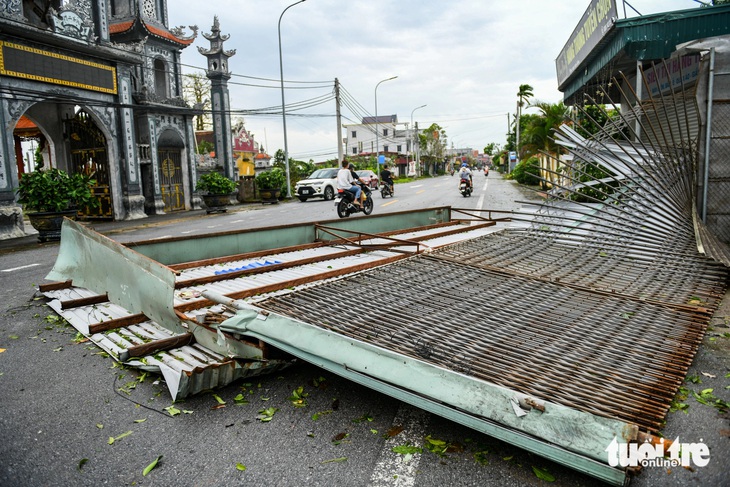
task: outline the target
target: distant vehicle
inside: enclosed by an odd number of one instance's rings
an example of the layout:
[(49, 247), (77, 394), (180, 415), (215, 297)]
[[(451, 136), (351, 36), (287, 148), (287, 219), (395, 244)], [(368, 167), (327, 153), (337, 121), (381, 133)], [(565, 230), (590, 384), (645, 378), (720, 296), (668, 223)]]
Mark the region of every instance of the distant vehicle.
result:
[(379, 177), (371, 170), (357, 170), (356, 173), (363, 183), (367, 184), (371, 189), (377, 190), (379, 186)]
[(326, 168), (316, 170), (306, 179), (298, 181), (295, 186), (295, 193), (300, 201), (304, 202), (310, 198), (321, 197), (325, 200), (330, 200), (334, 199), (336, 192), (336, 179), (338, 168)]

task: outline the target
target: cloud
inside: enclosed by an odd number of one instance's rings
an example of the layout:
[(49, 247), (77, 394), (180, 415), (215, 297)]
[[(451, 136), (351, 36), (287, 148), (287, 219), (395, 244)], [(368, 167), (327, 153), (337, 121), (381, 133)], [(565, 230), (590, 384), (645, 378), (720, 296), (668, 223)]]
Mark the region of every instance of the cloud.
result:
[[(535, 99), (554, 103), (561, 100), (555, 72), (555, 59), (590, 3), (586, 0), (485, 2), (481, 0), (455, 0), (447, 2), (430, 0), (370, 0), (366, 1), (308, 0), (283, 12), (293, 1), (251, 0), (211, 0), (207, 2), (176, 0), (174, 9), (170, 7), (170, 26), (199, 24), (201, 31), (209, 34), (214, 15), (218, 15), (222, 33), (231, 35), (224, 48), (238, 50), (228, 63), (234, 75), (229, 86), (232, 109), (247, 109), (281, 106), (278, 29), (280, 15), (284, 78), (288, 81), (325, 83), (288, 83), (285, 95), (287, 105), (332, 93), (335, 77), (369, 115), (375, 112), (375, 87), (380, 80), (397, 75), (398, 79), (381, 84), (378, 90), (378, 115), (397, 114), (400, 122), (409, 122), (413, 108), (428, 104), (413, 115), (422, 128), (435, 122), (444, 127), (451, 142), (480, 149), (490, 142), (505, 143), (507, 128), (507, 113), (514, 113), (518, 86), (525, 83), (533, 86)], [(334, 101), (305, 111), (318, 116), (300, 117), (287, 111), (288, 150), (293, 158), (321, 160), (336, 157), (337, 145)], [(284, 145), (281, 116), (246, 116), (246, 125), (271, 154)], [(644, 14), (698, 7), (693, 0), (636, 0), (631, 4)], [(183, 63), (204, 68), (205, 60), (194, 46), (183, 51)], [(357, 114), (343, 106), (343, 115), (352, 120), (363, 114), (360, 109)], [(200, 35), (193, 45), (208, 48), (210, 44)], [(253, 80), (242, 76), (266, 78), (271, 81)], [(619, 5), (619, 15), (623, 17), (623, 6)]]

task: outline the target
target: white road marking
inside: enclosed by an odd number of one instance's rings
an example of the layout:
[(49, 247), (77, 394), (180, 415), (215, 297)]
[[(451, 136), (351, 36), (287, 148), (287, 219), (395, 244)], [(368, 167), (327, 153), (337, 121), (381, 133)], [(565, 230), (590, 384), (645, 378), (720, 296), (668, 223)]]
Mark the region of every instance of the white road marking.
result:
[(423, 184), (419, 184), (421, 185), (413, 185), (408, 187), (409, 189), (418, 188), (423, 186)]
[(430, 418), (430, 414), (407, 404), (402, 403), (393, 421), (393, 427), (403, 427), (402, 432), (386, 440), (372, 474), (368, 486), (373, 487), (411, 487), (415, 485), (415, 478), (422, 454), (415, 453), (409, 457), (391, 451), (394, 447), (404, 445), (422, 446)]
[[(480, 197), (477, 203), (476, 209), (483, 209), (483, 205), (489, 180), (487, 179), (485, 182), (482, 190), (483, 192)], [(475, 220), (470, 223), (470, 226), (473, 226), (479, 223), (481, 223), (476, 220)]]
[(12, 272), (14, 271), (32, 267), (40, 265), (41, 264), (35, 263), (33, 264), (32, 264), (16, 267), (15, 268), (3, 269), (2, 272)]

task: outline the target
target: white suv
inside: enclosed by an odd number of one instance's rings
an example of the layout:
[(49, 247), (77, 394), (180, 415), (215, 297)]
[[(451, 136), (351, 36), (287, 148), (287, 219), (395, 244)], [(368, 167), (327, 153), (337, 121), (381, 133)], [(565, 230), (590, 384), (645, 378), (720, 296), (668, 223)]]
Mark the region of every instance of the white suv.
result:
[(307, 178), (296, 183), (295, 188), (295, 192), (300, 201), (305, 202), (308, 198), (323, 197), (325, 201), (334, 199), (336, 192), (336, 179), (338, 168), (326, 168), (324, 169), (319, 169), (314, 172)]

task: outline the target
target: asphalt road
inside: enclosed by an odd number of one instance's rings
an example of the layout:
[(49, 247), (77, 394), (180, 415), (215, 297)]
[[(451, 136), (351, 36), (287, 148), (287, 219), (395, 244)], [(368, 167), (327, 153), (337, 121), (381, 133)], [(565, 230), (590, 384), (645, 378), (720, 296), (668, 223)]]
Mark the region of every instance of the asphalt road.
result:
[[(269, 486), (534, 486), (548, 483), (538, 478), (534, 469), (549, 473), (557, 486), (596, 485), (591, 478), (451, 422), (416, 409), (302, 362), (279, 373), (239, 382), (173, 404), (160, 378), (121, 367), (88, 342), (78, 342), (75, 330), (59, 320), (36, 290), (55, 260), (57, 244), (34, 244), (0, 253), (0, 285), (5, 290), (0, 335), (0, 486), (213, 486), (244, 485)], [(97, 225), (99, 230), (120, 242), (336, 218), (332, 202), (296, 202), (246, 208), (226, 214)], [(711, 447), (711, 462), (707, 467), (685, 470), (646, 469), (631, 485), (726, 485), (730, 482), (724, 459), (730, 454), (728, 417), (689, 398), (687, 412), (670, 413), (665, 435), (695, 442), (705, 440)], [(425, 206), (450, 205), (467, 208), (513, 209), (516, 201), (536, 197), (493, 173), (488, 179), (477, 175), (474, 196), (463, 199), (456, 190), (456, 178), (444, 177), (397, 185), (395, 198), (383, 200), (376, 194), (375, 212), (399, 211)], [(723, 331), (730, 320), (730, 304), (727, 299), (689, 374), (701, 378), (702, 384), (687, 384), (692, 391), (714, 386), (716, 395), (727, 400), (728, 345)], [(295, 407), (289, 397), (300, 386), (306, 395), (306, 407)], [(268, 407), (275, 412), (268, 423), (256, 418)], [(159, 457), (157, 466), (144, 476), (144, 469)], [(414, 451), (409, 455), (394, 453), (393, 447)], [(169, 406), (181, 411), (172, 417)]]

